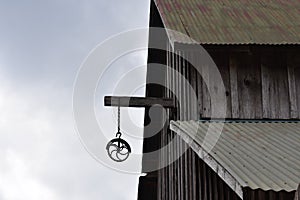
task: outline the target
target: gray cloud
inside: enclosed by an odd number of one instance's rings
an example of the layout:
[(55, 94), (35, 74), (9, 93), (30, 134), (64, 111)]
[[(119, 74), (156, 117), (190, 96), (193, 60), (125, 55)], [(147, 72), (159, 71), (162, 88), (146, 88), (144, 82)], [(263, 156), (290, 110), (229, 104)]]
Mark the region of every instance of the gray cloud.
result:
[[(137, 192), (137, 176), (119, 173), (105, 167), (94, 160), (83, 148), (75, 132), (71, 106), (72, 86), (79, 66), (90, 50), (96, 45), (111, 35), (127, 29), (148, 26), (149, 1), (134, 0), (129, 2), (119, 1), (77, 1), (65, 0), (39, 1), (3, 1), (0, 8), (0, 24), (1, 28), (0, 37), (0, 135), (0, 200), (27, 199), (63, 200), (68, 199), (76, 200), (89, 199), (135, 199)], [(126, 66), (130, 67), (135, 63), (132, 58)], [(146, 55), (140, 55), (140, 59), (144, 60)]]
[(1, 121), (0, 126), (0, 147), (1, 161), (0, 172), (1, 182), (0, 187), (5, 200), (18, 199), (22, 196), (26, 199), (93, 199), (97, 199), (101, 196), (106, 199), (117, 199), (118, 196), (124, 194), (128, 195), (128, 199), (132, 199), (136, 195), (137, 177), (130, 175), (118, 173), (104, 167), (91, 158), (82, 146), (74, 130), (74, 126), (71, 111), (69, 107), (69, 99), (64, 90), (53, 87), (47, 84), (34, 87), (19, 88), (14, 85), (6, 84), (6, 80), (2, 78), (2, 82), (7, 87), (1, 86), (0, 91), (0, 97), (1, 101), (0, 106), (1, 111), (0, 116)]

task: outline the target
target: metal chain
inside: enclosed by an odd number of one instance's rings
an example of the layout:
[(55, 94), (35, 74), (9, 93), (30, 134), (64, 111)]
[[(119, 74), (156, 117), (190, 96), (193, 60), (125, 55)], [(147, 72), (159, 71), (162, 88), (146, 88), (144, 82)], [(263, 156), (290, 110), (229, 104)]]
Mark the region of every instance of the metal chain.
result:
[(118, 107), (118, 131), (116, 132), (120, 133), (120, 104)]
[(118, 120), (117, 118), (118, 122), (117, 120), (118, 126), (118, 130), (116, 134), (117, 135), (115, 136), (120, 138), (122, 134), (121, 135), (120, 128), (120, 100), (119, 98), (118, 107)]

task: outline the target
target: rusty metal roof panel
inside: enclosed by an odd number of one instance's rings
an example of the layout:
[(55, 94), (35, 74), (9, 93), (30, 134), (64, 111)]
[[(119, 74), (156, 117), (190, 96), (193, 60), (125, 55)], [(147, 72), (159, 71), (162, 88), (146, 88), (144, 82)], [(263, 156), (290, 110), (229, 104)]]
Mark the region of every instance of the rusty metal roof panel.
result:
[[(259, 121), (253, 122), (249, 121), (237, 122), (225, 122), (225, 123), (209, 121), (171, 121), (171, 129), (181, 136), (192, 148), (198, 155), (202, 159), (242, 198), (242, 188), (248, 187), (254, 190), (257, 189), (279, 191), (283, 190), (289, 192), (297, 190), (300, 180), (300, 122), (263, 122)], [(212, 131), (207, 134), (208, 128)]]
[[(186, 34), (196, 41), (201, 44), (300, 44), (300, 0), (291, 0), (287, 1), (283, 0), (154, 0), (159, 12), (165, 27), (166, 28)], [(188, 43), (196, 43), (181, 37), (179, 39), (170, 32), (169, 35), (173, 42)]]

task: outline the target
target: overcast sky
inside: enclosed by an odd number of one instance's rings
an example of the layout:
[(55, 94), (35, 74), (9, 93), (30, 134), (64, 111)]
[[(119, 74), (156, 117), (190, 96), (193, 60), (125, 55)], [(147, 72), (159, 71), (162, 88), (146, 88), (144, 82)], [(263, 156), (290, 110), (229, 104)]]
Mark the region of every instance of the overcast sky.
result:
[[(137, 192), (138, 176), (120, 173), (103, 166), (92, 158), (83, 147), (76, 133), (72, 111), (72, 92), (76, 74), (81, 64), (91, 50), (101, 42), (112, 35), (131, 29), (148, 26), (149, 10), (149, 0), (130, 0), (126, 1), (108, 0), (82, 0), (78, 1), (64, 0), (44, 0), (8, 1), (0, 0), (1, 4), (0, 9), (0, 200), (97, 200), (136, 199)], [(140, 52), (124, 60), (122, 71), (130, 70), (131, 66), (146, 62), (146, 52)], [(135, 151), (141, 151), (141, 141), (132, 141)], [(137, 111), (132, 113), (133, 118), (140, 119), (143, 112)], [(117, 127), (112, 127), (112, 138)], [(114, 73), (110, 76), (121, 76), (121, 73)], [(139, 89), (137, 95), (143, 94), (143, 89)], [(109, 92), (110, 84), (107, 80), (107, 92)], [(113, 68), (118, 71), (118, 61)], [(136, 136), (140, 137), (142, 133), (138, 132)], [(136, 121), (137, 125), (143, 121)]]

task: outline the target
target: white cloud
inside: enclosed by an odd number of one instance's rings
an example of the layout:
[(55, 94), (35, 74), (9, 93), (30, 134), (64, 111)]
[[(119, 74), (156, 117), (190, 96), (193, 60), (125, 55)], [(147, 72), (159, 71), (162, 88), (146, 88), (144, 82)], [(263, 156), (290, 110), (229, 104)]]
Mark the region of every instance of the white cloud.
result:
[[(137, 176), (122, 174), (106, 168), (101, 165), (91, 158), (89, 154), (83, 148), (75, 132), (72, 116), (71, 107), (71, 99), (70, 92), (64, 88), (53, 88), (51, 82), (36, 86), (32, 85), (21, 86), (12, 84), (1, 77), (0, 94), (0, 191), (1, 200), (38, 199), (49, 200), (71, 199), (78, 200), (87, 199), (91, 200), (100, 198), (107, 199), (132, 199), (136, 198), (137, 192)], [(127, 197), (123, 197), (125, 193)]]
[[(31, 96), (33, 91), (18, 88), (12, 85), (1, 76), (0, 97), (0, 156), (1, 165), (0, 170), (0, 189), (3, 200), (34, 199), (59, 199), (53, 190), (42, 183), (35, 176), (40, 164), (48, 153), (50, 146), (48, 138), (52, 137), (48, 134), (52, 132), (51, 120), (47, 119), (48, 113), (49, 111), (38, 102), (40, 98), (33, 100), (35, 96)], [(40, 94), (36, 93), (38, 98)]]
[(1, 180), (0, 181), (0, 186), (2, 193), (2, 198), (5, 200), (20, 200), (27, 199), (34, 200), (47, 199), (58, 200), (62, 198), (57, 197), (56, 193), (48, 187), (44, 185), (38, 180), (34, 179), (31, 175), (31, 169), (29, 165), (28, 167), (28, 162), (24, 161), (24, 157), (17, 155), (13, 150), (7, 150), (5, 154), (5, 159), (0, 163), (6, 164), (7, 170), (1, 170), (0, 173)]

